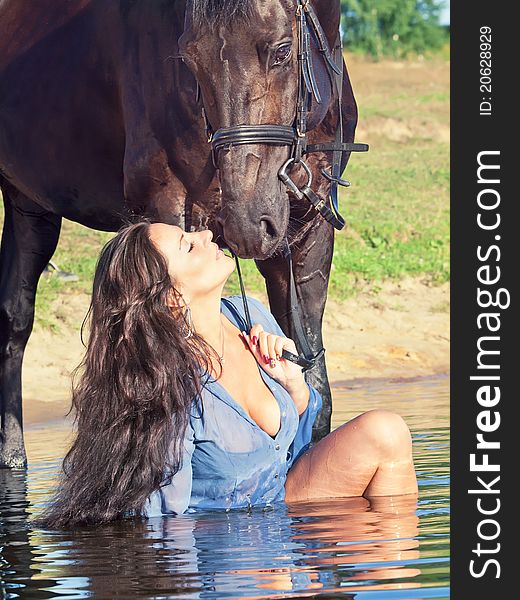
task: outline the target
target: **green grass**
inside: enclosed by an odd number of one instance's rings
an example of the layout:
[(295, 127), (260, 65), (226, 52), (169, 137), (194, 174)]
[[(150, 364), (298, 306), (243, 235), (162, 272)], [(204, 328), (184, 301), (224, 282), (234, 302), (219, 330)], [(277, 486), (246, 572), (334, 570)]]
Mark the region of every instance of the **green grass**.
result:
[[(446, 282), (449, 278), (449, 143), (437, 132), (449, 126), (448, 62), (380, 64), (350, 58), (348, 63), (359, 107), (360, 117), (357, 140), (370, 143), (370, 152), (361, 154), (353, 154), (344, 176), (352, 182), (352, 187), (340, 193), (340, 211), (347, 221), (347, 226), (335, 235), (335, 249), (328, 296), (340, 300), (370, 286), (376, 292), (382, 281), (410, 276), (422, 278), (432, 284)], [(64, 282), (52, 276), (40, 278), (36, 308), (36, 324), (58, 331), (60, 322), (53, 307), (56, 300), (69, 294), (90, 293), (95, 265), (101, 247), (114, 234), (92, 230), (64, 220), (60, 241), (53, 259), (62, 270), (73, 272), (80, 278), (78, 282)], [(240, 261), (247, 292), (264, 292), (264, 281), (251, 259)], [(236, 270), (228, 282), (224, 293), (233, 294), (240, 292)], [(384, 128), (389, 122), (394, 130)], [(85, 315), (78, 315), (79, 323)]]
[(433, 282), (443, 282), (449, 280), (449, 209), (447, 201), (447, 188), (449, 184), (448, 164), (443, 148), (417, 142), (393, 146), (395, 150), (387, 149), (380, 151), (374, 146), (366, 156), (354, 156), (348, 170), (348, 178), (352, 180), (354, 186), (341, 196), (341, 209), (347, 219), (348, 227), (336, 234), (330, 294), (343, 296), (349, 295), (358, 288), (357, 283), (377, 282), (388, 278), (397, 279), (406, 276), (422, 276)]

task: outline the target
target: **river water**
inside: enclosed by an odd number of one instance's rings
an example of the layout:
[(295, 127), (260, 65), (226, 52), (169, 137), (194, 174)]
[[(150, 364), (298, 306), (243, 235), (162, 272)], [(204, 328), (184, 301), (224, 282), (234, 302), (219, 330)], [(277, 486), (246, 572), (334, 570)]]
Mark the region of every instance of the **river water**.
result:
[(29, 462), (28, 472), (0, 470), (0, 590), (5, 598), (122, 598), (126, 599), (205, 598), (348, 598), (378, 600), (449, 597), (449, 380), (445, 375), (413, 380), (390, 380), (336, 383), (333, 388), (334, 406), (332, 429), (372, 408), (389, 408), (405, 418), (413, 434), (415, 462), (420, 490), (418, 502), (404, 497), (386, 497), (370, 502), (363, 498), (345, 499), (292, 504), (277, 503), (269, 510), (202, 511), (177, 517), (154, 518), (141, 523), (125, 522), (101, 528), (62, 533), (32, 529), (27, 523), (49, 499), (49, 493), (72, 433), (65, 421), (27, 428), (25, 436)]

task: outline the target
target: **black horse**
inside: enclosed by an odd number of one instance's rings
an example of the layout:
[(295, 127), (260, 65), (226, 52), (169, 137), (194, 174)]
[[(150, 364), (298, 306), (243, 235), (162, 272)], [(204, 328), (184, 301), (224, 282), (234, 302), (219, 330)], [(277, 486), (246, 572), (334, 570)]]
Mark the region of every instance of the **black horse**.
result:
[[(0, 466), (23, 467), (26, 463), (22, 429), (21, 369), (24, 350), (32, 329), (37, 283), (58, 242), (62, 217), (98, 230), (115, 231), (125, 222), (142, 215), (191, 230), (211, 228), (218, 243), (244, 258), (253, 258), (265, 280), (271, 309), (287, 335), (298, 339), (290, 290), (290, 270), (283, 249), (291, 248), (302, 330), (314, 354), (322, 348), (321, 327), (333, 250), (334, 226), (341, 228), (341, 218), (333, 212), (340, 175), (352, 150), (357, 117), (356, 104), (338, 43), (340, 0), (124, 0), (109, 2), (103, 0), (3, 0), (0, 4), (0, 184), (6, 209), (0, 256)], [(315, 441), (330, 432), (331, 398), (323, 354), (309, 372), (309, 380), (323, 393), (324, 407), (314, 427)]]

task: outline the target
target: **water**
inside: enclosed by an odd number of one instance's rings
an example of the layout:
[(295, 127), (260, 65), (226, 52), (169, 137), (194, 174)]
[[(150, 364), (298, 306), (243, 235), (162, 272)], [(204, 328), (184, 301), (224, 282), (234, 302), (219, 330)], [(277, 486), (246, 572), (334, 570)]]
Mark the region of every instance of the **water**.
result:
[(30, 465), (27, 472), (0, 471), (0, 589), (6, 598), (249, 598), (310, 598), (318, 596), (377, 600), (433, 598), (449, 598), (449, 431), (448, 378), (440, 376), (412, 381), (369, 381), (335, 386), (333, 429), (362, 412), (374, 408), (386, 407), (402, 415), (412, 430), (420, 493), (418, 502), (401, 497), (381, 498), (371, 504), (363, 498), (345, 499), (287, 505), (278, 502), (271, 510), (208, 511), (177, 517), (156, 518), (142, 523), (127, 522), (91, 530), (85, 529), (70, 533), (33, 530), (26, 523), (48, 499), (50, 487), (70, 438), (70, 430), (63, 422), (27, 429), (26, 442)]

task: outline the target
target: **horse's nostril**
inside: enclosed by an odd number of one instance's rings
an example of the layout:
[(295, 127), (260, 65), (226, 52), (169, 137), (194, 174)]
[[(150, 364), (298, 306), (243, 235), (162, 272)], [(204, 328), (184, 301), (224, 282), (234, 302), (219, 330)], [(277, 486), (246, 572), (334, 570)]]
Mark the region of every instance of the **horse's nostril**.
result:
[(277, 237), (277, 230), (270, 218), (265, 218), (265, 217), (260, 220), (260, 227), (262, 232), (269, 238), (273, 238)]

